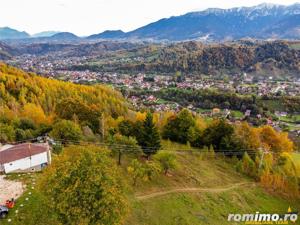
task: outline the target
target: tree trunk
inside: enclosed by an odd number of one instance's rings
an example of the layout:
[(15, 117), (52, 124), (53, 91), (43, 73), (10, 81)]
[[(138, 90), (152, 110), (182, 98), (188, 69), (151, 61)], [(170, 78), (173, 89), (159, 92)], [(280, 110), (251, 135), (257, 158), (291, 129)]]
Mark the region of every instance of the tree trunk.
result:
[(168, 169), (165, 169), (164, 174), (167, 175), (168, 173)]
[(119, 151), (118, 158), (118, 165), (121, 165), (121, 153), (122, 155), (121, 151)]

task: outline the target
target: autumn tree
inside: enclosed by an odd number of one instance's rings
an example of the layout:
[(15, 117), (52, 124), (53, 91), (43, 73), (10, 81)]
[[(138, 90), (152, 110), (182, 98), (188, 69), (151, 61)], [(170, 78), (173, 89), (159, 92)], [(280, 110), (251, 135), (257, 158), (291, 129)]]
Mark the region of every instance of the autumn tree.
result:
[(261, 144), (259, 136), (259, 129), (257, 128), (251, 127), (247, 122), (243, 122), (240, 124), (235, 125), (234, 129), (233, 140), (235, 144), (236, 148), (234, 148), (238, 150), (241, 152), (246, 152), (253, 153), (253, 152), (258, 150), (261, 146)]
[(6, 143), (7, 142), (11, 142), (15, 140), (15, 132), (13, 126), (5, 124), (1, 124), (0, 122), (0, 142)]
[(130, 164), (127, 168), (128, 173), (131, 175), (133, 181), (133, 185), (136, 186), (139, 179), (144, 179), (145, 175), (145, 169), (143, 168), (143, 164), (136, 159), (133, 159)]
[(161, 169), (160, 165), (156, 163), (153, 161), (147, 161), (144, 163), (143, 163), (136, 159), (133, 159), (130, 164), (127, 168), (128, 173), (131, 175), (133, 181), (133, 185), (136, 186), (139, 180), (140, 181), (147, 181), (152, 180), (154, 176), (158, 175), (160, 173)]
[(172, 153), (168, 152), (162, 152), (164, 151), (160, 152), (154, 156), (154, 159), (158, 161), (160, 164), (163, 170), (165, 175), (167, 175), (170, 169), (174, 169), (176, 168), (178, 164), (177, 165), (176, 155)]
[(56, 113), (58, 114), (59, 118), (70, 120), (77, 118), (82, 124), (87, 125), (92, 128), (93, 132), (99, 132), (99, 126), (102, 113), (101, 112), (97, 107), (92, 105), (90, 106), (88, 105), (78, 98), (79, 99), (73, 98), (65, 98), (67, 99), (63, 99), (57, 104), (56, 109)]
[(88, 225), (101, 224), (107, 224), (116, 225), (120, 224), (127, 212), (128, 205), (125, 193), (124, 183), (118, 170), (115, 164), (109, 156), (109, 152), (94, 146), (70, 146), (63, 151), (63, 153), (54, 159), (52, 165), (47, 168), (44, 172), (39, 183), (39, 189), (48, 200), (44, 203), (56, 213), (59, 221), (63, 224), (84, 224)]
[(53, 130), (49, 133), (51, 134), (49, 135), (58, 140), (61, 140), (63, 144), (67, 144), (69, 142), (73, 142), (71, 141), (78, 142), (82, 137), (82, 133), (81, 129), (79, 125), (71, 121), (66, 120), (62, 120), (58, 122), (53, 126)]
[(278, 132), (274, 130), (275, 129), (270, 126), (264, 126), (260, 128), (259, 129), (260, 133), (259, 135), (262, 146), (266, 149), (270, 150), (275, 153), (289, 152), (293, 151), (294, 146), (292, 141), (288, 138), (288, 134), (284, 132)]
[(246, 151), (243, 156), (242, 163), (242, 169), (244, 173), (249, 175), (250, 176), (255, 177), (256, 173), (256, 167), (254, 162), (250, 157)]
[(22, 111), (21, 113), (21, 117), (27, 118), (32, 120), (35, 124), (48, 123), (49, 121), (46, 116), (42, 108), (38, 105), (36, 105), (32, 103), (29, 103), (24, 106)]

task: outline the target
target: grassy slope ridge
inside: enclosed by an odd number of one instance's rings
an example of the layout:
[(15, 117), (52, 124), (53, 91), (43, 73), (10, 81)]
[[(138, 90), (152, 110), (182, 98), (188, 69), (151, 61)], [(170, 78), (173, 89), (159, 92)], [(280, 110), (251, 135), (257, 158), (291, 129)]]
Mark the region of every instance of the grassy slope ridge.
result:
[(228, 222), (227, 219), (230, 213), (246, 214), (251, 213), (255, 214), (258, 211), (262, 213), (285, 213), (290, 205), (294, 209), (299, 209), (299, 203), (287, 201), (267, 194), (260, 187), (241, 187), (236, 189), (220, 193), (181, 193), (162, 196), (158, 198), (149, 199), (144, 201), (136, 201), (134, 204), (133, 211), (126, 224), (153, 225), (158, 225), (162, 224), (167, 225), (197, 225), (195, 224), (204, 225), (209, 224), (213, 225), (220, 224), (235, 224), (232, 222)]
[[(122, 164), (123, 173), (130, 187), (129, 196), (131, 204), (131, 210), (124, 224), (129, 225), (198, 225), (235, 224), (227, 221), (228, 213), (255, 213), (258, 211), (264, 213), (286, 213), (289, 206), (294, 210), (300, 210), (300, 201), (288, 200), (266, 193), (257, 183), (236, 171), (231, 160), (219, 158), (215, 159), (203, 158), (197, 154), (183, 151), (177, 154), (178, 167), (167, 176), (162, 174), (152, 180), (147, 182), (139, 181), (137, 186), (132, 186), (132, 177), (125, 171), (131, 159), (124, 157)], [(9, 179), (23, 180), (27, 185), (27, 190), (21, 198), (17, 200), (17, 205), (10, 213), (8, 219), (12, 220), (9, 223), (7, 219), (0, 222), (2, 224), (29, 225), (33, 224), (37, 225), (42, 224), (53, 224), (51, 221), (54, 215), (47, 215), (47, 209), (43, 203), (43, 198), (36, 189), (32, 189), (35, 185), (35, 178), (38, 178), (39, 174), (30, 175), (26, 174), (20, 177), (13, 175)], [(191, 192), (181, 192), (167, 193), (162, 195), (141, 199), (137, 197), (165, 191), (180, 189), (185, 188), (204, 188), (204, 191), (189, 193)], [(246, 185), (238, 185), (244, 183)]]
[[(233, 213), (256, 213), (256, 211), (267, 213), (285, 213), (290, 205), (293, 210), (300, 210), (300, 203), (292, 200), (286, 200), (270, 194), (266, 192), (256, 183), (252, 180), (236, 172), (231, 161), (224, 162), (224, 159), (202, 159), (190, 153), (176, 155), (180, 166), (168, 176), (161, 175), (157, 178), (150, 182), (141, 182), (137, 187), (133, 187), (135, 198), (132, 198), (132, 211), (125, 224), (128, 225), (136, 224), (143, 225), (177, 225), (235, 224), (227, 221), (228, 214)], [(197, 192), (177, 192), (173, 190), (185, 188), (203, 188), (207, 190)], [(147, 196), (152, 194), (170, 190), (174, 192), (142, 199), (137, 199), (136, 196)], [(246, 185), (238, 185), (244, 183)]]

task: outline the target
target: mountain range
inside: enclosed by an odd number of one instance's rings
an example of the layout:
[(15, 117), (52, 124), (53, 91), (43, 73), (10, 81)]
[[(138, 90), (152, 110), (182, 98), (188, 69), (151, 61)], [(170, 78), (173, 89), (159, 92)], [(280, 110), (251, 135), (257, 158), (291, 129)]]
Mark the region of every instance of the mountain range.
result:
[(24, 31), (22, 32), (19, 31), (8, 27), (4, 27), (0, 28), (0, 40), (7, 39), (22, 39), (29, 38), (30, 36), (29, 34)]
[[(296, 3), (288, 6), (264, 3), (259, 5), (251, 7), (243, 7), (227, 9), (212, 8), (202, 11), (188, 13), (184, 15), (165, 18), (134, 30), (126, 33), (120, 30), (109, 30), (98, 34), (94, 34), (82, 39), (92, 40), (103, 39), (133, 40), (174, 41), (194, 40), (213, 41), (221, 41), (243, 39), (251, 38), (256, 39), (300, 39), (300, 3)], [(25, 32), (21, 32), (8, 28), (0, 28), (0, 39), (16, 39), (33, 37)], [(51, 40), (69, 40), (73, 41), (80, 39), (73, 34), (65, 32), (61, 33), (53, 33), (49, 32), (48, 34), (41, 37)]]
[(184, 15), (163, 19), (140, 28), (126, 34), (127, 38), (142, 38), (177, 41), (194, 39), (211, 40), (231, 40), (245, 38), (259, 38), (263, 39), (272, 38), (276, 39), (289, 38), (294, 38), (296, 39), (300, 37), (300, 22), (299, 18), (300, 12), (300, 3), (287, 6), (268, 4), (262, 4), (252, 7), (245, 7), (226, 9), (208, 9), (204, 11), (188, 13)]

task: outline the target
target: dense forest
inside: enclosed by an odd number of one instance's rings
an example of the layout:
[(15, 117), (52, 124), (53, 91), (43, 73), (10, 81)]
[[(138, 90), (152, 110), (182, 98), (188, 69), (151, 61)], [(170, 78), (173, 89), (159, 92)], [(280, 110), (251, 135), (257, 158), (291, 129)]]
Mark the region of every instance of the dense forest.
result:
[[(76, 85), (71, 83), (48, 79), (43, 78), (31, 73), (26, 73), (22, 71), (4, 64), (0, 64), (0, 96), (1, 122), (5, 124), (10, 124), (10, 126), (1, 126), (2, 141), (11, 141), (23, 139), (28, 137), (37, 136), (31, 131), (41, 129), (38, 133), (46, 129), (58, 119), (63, 119), (77, 121), (82, 125), (85, 125), (94, 131), (94, 133), (100, 133), (100, 120), (106, 118), (115, 118), (126, 115), (129, 111), (127, 103), (120, 93), (107, 86), (99, 85), (92, 86)], [(19, 133), (14, 134), (13, 127), (18, 129)]]
[[(74, 66), (75, 69), (89, 69), (98, 71), (103, 70), (118, 70), (130, 72), (148, 72), (173, 73), (177, 71), (188, 73), (217, 74), (221, 72), (237, 73), (242, 72), (253, 72), (262, 73), (266, 71), (272, 72), (277, 71), (281, 73), (289, 73), (296, 74), (300, 69), (299, 60), (300, 62), (300, 55), (299, 50), (292, 48), (288, 42), (281, 41), (271, 42), (253, 42), (247, 41), (219, 44), (210, 44), (206, 45), (199, 42), (192, 41), (190, 42), (177, 43), (168, 45), (152, 45), (127, 51), (127, 57), (132, 59), (114, 62), (104, 62), (100, 59), (94, 63)], [(113, 54), (112, 59), (120, 54), (126, 58), (126, 54), (123, 51)], [(134, 57), (140, 57), (137, 61), (133, 59)]]
[[(105, 41), (94, 43), (78, 43), (74, 44), (68, 43), (26, 43), (27, 40), (23, 40), (25, 43), (21, 41), (17, 43), (12, 44), (8, 42), (9, 43), (0, 42), (0, 60), (1, 59), (5, 60), (8, 57), (4, 57), (4, 54), (9, 56), (9, 58), (13, 56), (17, 56), (25, 54), (36, 55), (59, 54), (60, 56), (69, 57), (98, 56), (110, 52), (118, 51), (135, 49), (145, 45), (142, 43), (121, 42), (109, 41)], [(3, 54), (3, 59), (1, 58), (1, 54)]]

